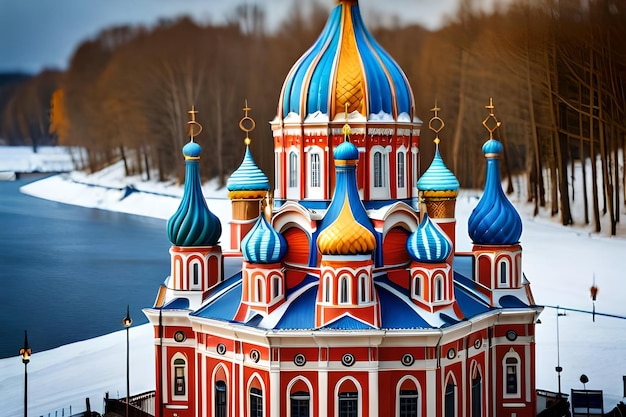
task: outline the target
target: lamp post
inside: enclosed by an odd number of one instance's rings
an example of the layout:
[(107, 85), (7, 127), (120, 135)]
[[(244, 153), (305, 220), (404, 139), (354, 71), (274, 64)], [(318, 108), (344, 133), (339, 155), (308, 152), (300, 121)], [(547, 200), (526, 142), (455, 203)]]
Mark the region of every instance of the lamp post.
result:
[(125, 417), (128, 417), (129, 413), (129, 388), (130, 384), (129, 377), (129, 329), (132, 324), (132, 320), (129, 313), (129, 305), (127, 305), (127, 312), (126, 317), (122, 318), (122, 323), (126, 329), (126, 408), (126, 412)]
[(559, 311), (559, 306), (557, 306), (556, 311), (556, 319), (557, 341), (557, 366), (555, 367), (558, 377), (558, 398), (561, 398), (561, 373), (563, 369), (560, 365), (560, 354), (559, 331), (559, 316), (565, 316), (566, 314), (565, 312), (561, 313)]
[(24, 417), (27, 417), (27, 366), (30, 360), (30, 356), (32, 352), (28, 343), (27, 332), (25, 329), (25, 334), (24, 345), (19, 352), (22, 357), (22, 361), (25, 367), (24, 382)]

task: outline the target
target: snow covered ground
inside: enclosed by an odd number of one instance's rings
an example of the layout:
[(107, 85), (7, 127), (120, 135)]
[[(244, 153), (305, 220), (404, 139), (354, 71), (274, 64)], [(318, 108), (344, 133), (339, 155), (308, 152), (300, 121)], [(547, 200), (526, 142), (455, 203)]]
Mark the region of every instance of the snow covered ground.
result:
[[(588, 310), (592, 308), (589, 290), (594, 278), (599, 289), (596, 307), (598, 312), (626, 316), (623, 257), (626, 253), (626, 230), (621, 226), (621, 238), (590, 233), (590, 227), (563, 227), (542, 212), (539, 217), (532, 218), (532, 208), (525, 204), (521, 193), (513, 195), (513, 201), (522, 216), (524, 228), (521, 240), (524, 251), (523, 267), (538, 304)], [(125, 395), (125, 336), (123, 331), (43, 352), (34, 352), (29, 365), (29, 415), (40, 416), (69, 414), (69, 405), (74, 412), (84, 409), (85, 397), (90, 397), (93, 410), (101, 411), (103, 395), (107, 390), (111, 396)], [(626, 319), (597, 316), (594, 323), (590, 314), (568, 312), (559, 318), (560, 338), (560, 364), (562, 368), (562, 391), (568, 393), (571, 388), (583, 389), (578, 377), (584, 373), (589, 377), (588, 388), (604, 390), (605, 410), (610, 410), (617, 402), (624, 400), (622, 378), (626, 373)], [(43, 198), (79, 205), (163, 218), (168, 218), (177, 208), (182, 189), (178, 186), (145, 182), (138, 178), (124, 178), (121, 165), (115, 165), (91, 176), (76, 172), (52, 177), (27, 185), (21, 191)], [(542, 323), (537, 326), (537, 388), (557, 392), (557, 375), (554, 369), (557, 363), (556, 309), (546, 308), (540, 317)], [(131, 394), (154, 389), (152, 333), (149, 324), (131, 328)], [(22, 416), (24, 367), (19, 357), (0, 359), (0, 401), (3, 416)], [(457, 202), (457, 249), (464, 252), (472, 248), (467, 233), (467, 220), (479, 197), (479, 192), (463, 190)], [(215, 190), (215, 184), (208, 183), (203, 187), (210, 208), (226, 225), (230, 217), (230, 206), (225, 190)], [(144, 192), (134, 192), (123, 199), (127, 183)], [(574, 219), (581, 219), (578, 206), (574, 206)], [(227, 242), (229, 237), (223, 233), (222, 241)], [(622, 208), (622, 219), (626, 219), (626, 213)]]

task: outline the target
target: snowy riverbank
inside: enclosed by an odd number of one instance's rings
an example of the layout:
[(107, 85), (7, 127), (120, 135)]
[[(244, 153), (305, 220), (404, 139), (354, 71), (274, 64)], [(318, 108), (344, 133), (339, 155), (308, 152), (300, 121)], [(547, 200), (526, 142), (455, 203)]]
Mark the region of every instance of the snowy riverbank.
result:
[[(623, 267), (620, 261), (626, 252), (626, 239), (605, 237), (591, 234), (585, 229), (565, 228), (546, 218), (531, 218), (532, 208), (516, 202), (525, 224), (521, 242), (524, 249), (523, 269), (530, 280), (537, 304), (592, 310), (589, 290), (594, 274), (599, 288), (597, 311), (624, 316), (626, 312), (624, 305)], [(101, 411), (102, 398), (107, 390), (113, 396), (125, 394), (125, 336), (123, 331), (43, 352), (34, 352), (29, 367), (29, 413), (38, 417), (63, 409), (68, 413), (70, 404), (73, 412), (84, 409), (85, 397), (90, 397), (93, 410)], [(622, 397), (622, 376), (626, 374), (626, 320), (598, 316), (594, 324), (589, 314), (568, 312), (567, 316), (560, 318), (560, 363), (563, 368), (562, 385), (564, 393), (572, 388), (583, 388), (578, 378), (583, 372), (590, 378), (586, 388), (605, 390), (605, 410), (611, 409)], [(182, 190), (180, 186), (143, 181), (139, 178), (125, 178), (120, 164), (92, 175), (74, 172), (41, 180), (23, 187), (22, 191), (28, 194), (65, 203), (163, 218), (167, 218), (176, 210)], [(557, 391), (556, 358), (556, 311), (547, 307), (540, 317), (542, 324), (537, 326), (537, 388)], [(131, 328), (131, 394), (154, 389), (153, 346), (150, 325)], [(3, 415), (10, 417), (22, 415), (23, 387), (23, 365), (18, 357), (0, 360), (0, 402), (3, 406)], [(467, 234), (467, 219), (477, 201), (477, 192), (463, 191), (457, 202), (457, 250), (468, 251), (472, 247)], [(230, 205), (224, 189), (216, 190), (214, 184), (205, 184), (204, 189), (210, 209), (220, 217), (224, 226), (223, 242), (228, 241), (226, 226), (230, 216)]]

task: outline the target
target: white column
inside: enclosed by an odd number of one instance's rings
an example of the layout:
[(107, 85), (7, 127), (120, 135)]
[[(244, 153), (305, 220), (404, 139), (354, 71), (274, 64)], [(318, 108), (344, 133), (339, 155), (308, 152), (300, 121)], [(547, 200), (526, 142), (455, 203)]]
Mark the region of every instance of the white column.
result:
[(326, 369), (320, 369), (318, 372), (318, 396), (319, 400), (318, 405), (318, 415), (323, 416), (327, 415), (328, 405), (328, 373)]
[(270, 417), (280, 417), (281, 402), (280, 381), (280, 369), (270, 370)]
[(369, 400), (369, 416), (378, 416), (379, 405), (378, 400), (378, 369), (373, 369), (368, 372), (368, 386), (366, 392), (368, 396)]
[(439, 392), (436, 381), (436, 369), (428, 369), (426, 372), (426, 385), (425, 389), (426, 393), (425, 397), (426, 401), (426, 416), (437, 416), (437, 410), (436, 405), (439, 400)]

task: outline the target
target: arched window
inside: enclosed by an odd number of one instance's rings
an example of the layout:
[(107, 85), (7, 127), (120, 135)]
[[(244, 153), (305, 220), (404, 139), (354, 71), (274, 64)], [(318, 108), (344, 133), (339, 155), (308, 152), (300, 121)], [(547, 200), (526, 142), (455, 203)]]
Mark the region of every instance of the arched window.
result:
[(510, 397), (520, 397), (520, 365), (519, 356), (514, 352), (510, 351), (510, 352), (506, 354), (503, 361), (504, 363), (504, 368), (505, 396)]
[(262, 278), (258, 276), (255, 280), (255, 296), (254, 298), (255, 302), (261, 303), (265, 302), (265, 298), (264, 283)]
[(435, 277), (435, 301), (442, 301), (443, 299), (443, 278), (439, 275)]
[(276, 189), (279, 189), (282, 180), (281, 175), (281, 165), (280, 161), (281, 157), (281, 153), (279, 152), (275, 152), (275, 171), (274, 169), (275, 175), (275, 180), (274, 184)]
[(280, 277), (275, 275), (272, 278), (272, 296), (274, 299), (278, 297), (282, 294), (282, 284), (281, 286), (282, 281)]
[(369, 289), (370, 289), (368, 284), (367, 281), (367, 276), (365, 275), (360, 275), (359, 278), (359, 291), (360, 303), (366, 303), (370, 301)]
[(451, 378), (446, 384), (444, 402), (445, 412), (444, 417), (457, 417), (456, 408), (456, 386), (453, 380)]
[(332, 301), (332, 283), (331, 278), (330, 276), (326, 276), (324, 280), (324, 302), (329, 303)]
[(478, 365), (475, 361), (472, 367), (471, 394), (471, 417), (482, 417), (482, 379), (480, 371)]
[(509, 264), (507, 260), (502, 259), (498, 263), (499, 277), (499, 281), (500, 287), (508, 287), (509, 282), (509, 278), (508, 269)]
[(289, 183), (288, 188), (298, 188), (298, 156), (295, 151), (291, 151), (289, 155)]
[(251, 388), (249, 396), (250, 412), (250, 417), (263, 417), (264, 413), (263, 412), (263, 393), (261, 389), (255, 388)]
[(396, 390), (397, 399), (396, 402), (396, 417), (419, 417), (421, 414), (419, 398), (419, 384), (415, 378), (411, 376), (404, 376), (398, 383)]
[(290, 394), (290, 401), (291, 417), (309, 417), (310, 405), (310, 396), (309, 392), (303, 391), (298, 391)]
[(227, 417), (227, 386), (225, 381), (220, 380), (215, 383), (215, 396), (214, 401), (215, 413), (215, 417)]
[(358, 417), (358, 392), (339, 392), (338, 399), (339, 417)]
[(199, 286), (200, 276), (200, 266), (198, 262), (197, 261), (192, 263), (192, 288), (197, 287)]
[(414, 277), (413, 282), (413, 293), (414, 297), (421, 297), (422, 295), (422, 281), (420, 276), (419, 275)]
[(386, 177), (384, 156), (382, 152), (376, 151), (373, 156), (373, 166), (374, 170), (373, 172), (374, 178), (373, 184), (375, 188), (381, 188), (385, 186), (385, 179)]
[(405, 156), (404, 152), (398, 152), (397, 155), (397, 188), (405, 188)]
[(411, 152), (411, 166), (412, 178), (411, 182), (413, 187), (416, 188), (416, 186), (418, 178), (418, 150), (416, 147), (412, 147)]
[(179, 355), (175, 356), (172, 362), (172, 374), (173, 378), (172, 382), (173, 388), (172, 386), (173, 395), (176, 397), (181, 397), (186, 396), (187, 376), (187, 364), (185, 359)]
[(349, 290), (348, 277), (344, 276), (342, 276), (340, 280), (340, 292), (339, 303), (343, 304), (347, 304), (350, 303), (350, 297)]

